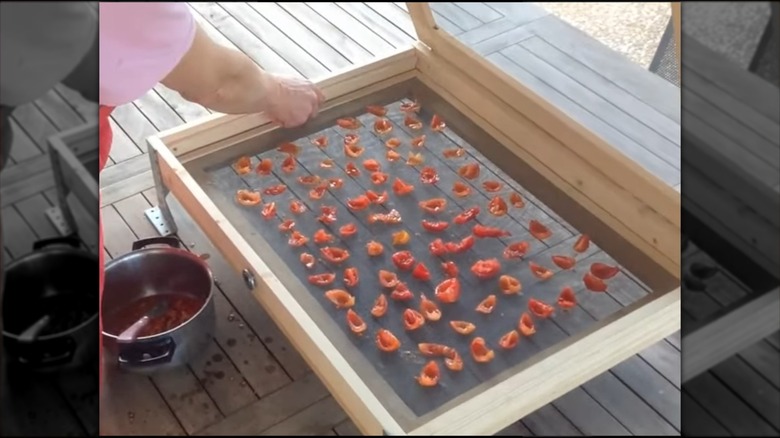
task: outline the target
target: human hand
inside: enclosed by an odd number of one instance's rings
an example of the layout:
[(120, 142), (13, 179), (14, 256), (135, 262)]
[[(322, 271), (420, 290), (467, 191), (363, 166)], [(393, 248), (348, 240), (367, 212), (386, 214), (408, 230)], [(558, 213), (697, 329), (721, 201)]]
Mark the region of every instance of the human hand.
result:
[(266, 91), (267, 95), (265, 112), (271, 120), (286, 128), (296, 127), (305, 123), (310, 119), (317, 116), (320, 104), (326, 99), (321, 90), (310, 81), (296, 77), (268, 74)]

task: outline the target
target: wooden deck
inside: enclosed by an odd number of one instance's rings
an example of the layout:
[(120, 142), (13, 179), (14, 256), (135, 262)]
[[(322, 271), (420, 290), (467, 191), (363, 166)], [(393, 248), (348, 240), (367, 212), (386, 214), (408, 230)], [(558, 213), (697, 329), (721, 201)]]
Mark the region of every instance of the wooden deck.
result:
[[(207, 254), (221, 291), (216, 297), (219, 330), (209, 351), (200, 361), (173, 373), (150, 378), (112, 373), (101, 409), (101, 433), (110, 435), (357, 434), (355, 427), (228, 266), (174, 200), (172, 204), (182, 240), (194, 252)], [(433, 5), (438, 23), (557, 105), (673, 186), (679, 184), (679, 91), (667, 82), (620, 57), (592, 39), (529, 3), (438, 3)], [(416, 39), (403, 3), (190, 3), (198, 20), (216, 40), (245, 52), (267, 70), (317, 79), (330, 72), (382, 55)], [(501, 434), (512, 435), (641, 435), (650, 434), (679, 435), (681, 430), (680, 337), (677, 333), (519, 421)], [(204, 108), (185, 102), (177, 94), (160, 86), (135, 102), (117, 109), (113, 119), (115, 140), (109, 164), (101, 176), (102, 209), (106, 259), (127, 253), (135, 240), (157, 234), (142, 212), (156, 203), (144, 138), (154, 133), (209, 114)], [(57, 201), (52, 195), (53, 183), (47, 179), (48, 158), (44, 156), (46, 136), (93, 119), (96, 109), (59, 91), (14, 113), (15, 128), (32, 147), (15, 147), (13, 161), (3, 173), (2, 207), (6, 257), (18, 257), (27, 251), (31, 241), (53, 233), (41, 211)], [(64, 418), (60, 422), (28, 421), (37, 433), (94, 433), (96, 411), (76, 404), (66, 389), (57, 390), (64, 408), (47, 410)], [(629, 303), (630, 297), (614, 297), (613, 310)], [(701, 411), (717, 417), (715, 409), (706, 405)]]

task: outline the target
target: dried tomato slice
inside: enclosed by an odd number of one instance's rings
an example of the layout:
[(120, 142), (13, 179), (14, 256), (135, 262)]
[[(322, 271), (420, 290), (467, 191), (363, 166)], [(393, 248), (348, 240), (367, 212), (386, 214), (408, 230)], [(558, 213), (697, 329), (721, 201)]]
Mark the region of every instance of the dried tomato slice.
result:
[(492, 227), (479, 224), (473, 225), (472, 231), (473, 235), (480, 238), (497, 238), (511, 236), (511, 234), (509, 231), (496, 227)]
[(485, 363), (489, 362), (493, 360), (495, 356), (495, 352), (487, 346), (487, 345), (483, 337), (477, 337), (472, 340), (470, 347), (470, 351), (474, 360), (479, 363)]
[(400, 341), (389, 330), (385, 329), (378, 329), (376, 336), (376, 344), (379, 349), (384, 352), (393, 352), (399, 349), (401, 345)]
[(495, 180), (487, 180), (482, 183), (483, 189), (487, 192), (491, 193), (500, 191), (504, 185), (500, 182)]
[(420, 313), (423, 314), (426, 319), (434, 322), (440, 320), (442, 315), (441, 311), (436, 303), (425, 296), (425, 294), (421, 294)]
[(429, 281), (431, 277), (430, 271), (428, 269), (422, 262), (419, 262), (413, 270), (412, 272), (412, 276), (417, 279), (421, 281)]
[(368, 105), (366, 108), (367, 112), (368, 112), (378, 117), (382, 117), (386, 115), (387, 114), (387, 110), (384, 106), (376, 105)]
[(337, 221), (337, 211), (336, 207), (330, 206), (324, 206), (324, 205), (320, 207), (321, 213), (318, 219), (321, 222), (327, 224), (332, 224)]
[(316, 231), (313, 237), (315, 244), (322, 245), (330, 243), (334, 241), (335, 237), (324, 229), (320, 229)]
[(387, 288), (395, 288), (399, 283), (399, 279), (396, 273), (391, 271), (383, 270), (379, 270), (378, 277), (380, 285)]
[(344, 136), (343, 140), (343, 144), (346, 146), (350, 145), (354, 145), (358, 143), (360, 138), (359, 134), (353, 133), (349, 133)]
[(365, 194), (371, 202), (373, 204), (377, 205), (381, 205), (385, 203), (388, 199), (388, 192), (384, 191), (383, 193), (379, 194), (371, 190), (367, 190)]
[(429, 232), (441, 232), (445, 230), (449, 227), (449, 223), (446, 221), (435, 221), (421, 220), (421, 224), (424, 229)]
[(394, 149), (400, 146), (401, 144), (401, 140), (397, 138), (393, 137), (392, 137), (385, 142), (385, 146), (390, 149)]
[(402, 158), (402, 156), (397, 152), (393, 150), (387, 150), (386, 155), (386, 160), (390, 162), (395, 162)]
[(528, 303), (528, 309), (531, 313), (540, 318), (547, 318), (552, 315), (554, 311), (554, 307), (540, 300), (533, 298), (531, 298)]
[(361, 211), (369, 207), (371, 203), (370, 199), (364, 194), (351, 199), (347, 199), (347, 205), (350, 210), (355, 211)]
[(408, 244), (411, 238), (410, 234), (405, 230), (400, 230), (392, 234), (392, 246), (402, 246)]
[(406, 195), (414, 191), (414, 186), (405, 182), (401, 178), (396, 177), (392, 187), (395, 194), (399, 196)]
[(421, 169), (420, 175), (420, 179), (421, 183), (426, 184), (436, 184), (439, 180), (439, 175), (435, 168), (428, 166)]
[(458, 148), (453, 148), (445, 149), (443, 152), (443, 157), (446, 158), (450, 159), (455, 158), (460, 158), (464, 156), (465, 156), (465, 149), (461, 147), (456, 147)]
[(236, 193), (236, 198), (237, 202), (243, 206), (254, 206), (259, 205), (262, 201), (262, 197), (260, 193), (252, 191), (245, 189), (239, 189)]
[(453, 350), (452, 348), (442, 344), (432, 343), (418, 343), (418, 351), (423, 355), (427, 357), (432, 357), (447, 356), (451, 354)]
[(297, 156), (300, 150), (300, 149), (295, 143), (287, 142), (282, 144), (276, 148), (277, 151), (291, 156)]
[(550, 270), (534, 262), (529, 262), (529, 267), (533, 275), (538, 278), (542, 280), (548, 280), (555, 274)]
[(240, 175), (248, 174), (251, 170), (251, 158), (247, 156), (242, 156), (235, 162), (233, 166), (235, 171)]
[(324, 273), (311, 275), (308, 278), (309, 283), (318, 286), (327, 286), (333, 283), (336, 279), (336, 275), (332, 273)]
[(500, 339), (498, 343), (501, 348), (506, 349), (512, 349), (516, 347), (519, 343), (520, 337), (519, 333), (515, 330), (511, 330), (511, 331), (503, 335)]
[(359, 272), (357, 268), (353, 267), (349, 267), (345, 269), (343, 278), (344, 284), (348, 287), (355, 287), (359, 282)]
[(281, 167), (282, 171), (289, 174), (290, 173), (294, 172), (297, 166), (297, 163), (293, 155), (288, 155), (283, 161), (281, 165)]
[(361, 156), (365, 152), (365, 148), (357, 144), (344, 144), (344, 151), (345, 155), (351, 158), (357, 158)]
[(319, 148), (323, 148), (327, 147), (329, 142), (327, 137), (323, 135), (315, 138), (311, 140), (311, 143)]
[(508, 260), (511, 259), (519, 259), (525, 256), (530, 248), (530, 244), (525, 241), (520, 241), (518, 242), (512, 243), (507, 246), (506, 247), (503, 252), (503, 257)]
[(391, 298), (396, 301), (410, 301), (414, 299), (414, 294), (410, 291), (405, 283), (399, 282), (396, 286), (391, 294)]
[(473, 180), (479, 177), (480, 173), (480, 167), (478, 163), (472, 163), (464, 165), (458, 169), (458, 174), (462, 177), (469, 180)]
[(468, 335), (472, 333), (476, 330), (476, 326), (472, 323), (465, 321), (450, 321), (450, 325), (453, 330), (462, 335)]
[(293, 231), (293, 230), (295, 226), (295, 222), (291, 219), (285, 219), (278, 227), (279, 231), (285, 233)]
[(363, 161), (363, 168), (370, 172), (376, 172), (381, 170), (381, 165), (377, 160), (373, 159), (367, 159)]
[(577, 240), (573, 246), (573, 250), (578, 253), (583, 253), (588, 250), (590, 243), (590, 239), (588, 235), (582, 234)]
[(583, 276), (583, 281), (587, 289), (593, 292), (606, 292), (607, 286), (605, 282), (601, 279), (597, 277), (589, 272), (588, 272)]
[(474, 263), (471, 268), (471, 272), (478, 278), (483, 280), (495, 277), (500, 272), (501, 268), (500, 262), (495, 258), (491, 259), (478, 260)]
[(458, 278), (448, 278), (437, 285), (435, 289), (435, 296), (440, 302), (450, 304), (458, 301), (461, 291), (461, 286)]
[(457, 243), (453, 242), (447, 243), (447, 247), (449, 252), (457, 254), (466, 252), (471, 249), (474, 245), (476, 240), (473, 234), (465, 237), (458, 242)]
[(453, 349), (451, 349), (450, 353), (445, 357), (444, 361), (445, 365), (449, 370), (454, 371), (461, 371), (463, 368), (463, 361), (461, 357), (458, 352)]
[(456, 197), (463, 198), (468, 197), (471, 193), (471, 187), (461, 181), (457, 181), (453, 183), (452, 192)]
[(445, 122), (439, 115), (435, 114), (434, 114), (431, 121), (430, 126), (431, 130), (436, 131), (434, 132), (439, 132), (443, 131), (446, 127), (446, 123)]
[(572, 288), (566, 285), (561, 291), (558, 297), (557, 302), (558, 306), (563, 310), (569, 310), (575, 307), (577, 303), (576, 297), (574, 292)]
[(448, 278), (456, 278), (459, 274), (459, 270), (456, 264), (452, 261), (446, 261), (441, 264), (443, 270), (445, 274)]
[(301, 202), (302, 201), (296, 200), (292, 200), (294, 201), (291, 201), (289, 209), (291, 213), (298, 215), (303, 213), (308, 210), (307, 209), (306, 205)]
[(428, 213), (432, 214), (436, 214), (442, 212), (446, 209), (447, 204), (447, 200), (444, 198), (433, 198), (428, 200), (420, 201), (418, 204), (420, 208)]
[(420, 386), (427, 387), (432, 387), (437, 385), (439, 381), (440, 377), (440, 372), (438, 364), (435, 361), (431, 360), (423, 367), (419, 374), (416, 378)]
[(399, 224), (402, 223), (402, 218), (400, 214), (397, 210), (393, 209), (387, 213), (373, 213), (368, 216), (368, 220), (369, 224), (373, 224), (379, 222), (389, 225)]
[(314, 188), (309, 191), (309, 198), (312, 200), (318, 200), (322, 199), (327, 191), (327, 185), (323, 184)]
[(535, 324), (531, 316), (527, 312), (523, 312), (518, 322), (518, 329), (524, 336), (529, 337), (536, 333)]
[(453, 220), (454, 223), (460, 225), (464, 224), (472, 220), (476, 219), (480, 212), (480, 208), (476, 206), (467, 209), (461, 213), (456, 216)]
[(357, 233), (358, 229), (356, 225), (353, 223), (347, 223), (349, 224), (342, 225), (339, 229), (339, 235), (343, 238), (348, 238), (353, 236)]
[(380, 171), (376, 171), (378, 172), (373, 172), (370, 177), (373, 184), (376, 185), (381, 185), (385, 183), (388, 179), (389, 177), (387, 174)]
[(309, 239), (304, 235), (300, 231), (294, 230), (291, 234), (288, 240), (288, 244), (293, 247), (301, 247), (308, 243)]
[(488, 207), (488, 211), (493, 215), (499, 217), (506, 215), (508, 210), (508, 206), (504, 200), (501, 196), (496, 196), (489, 201)]
[(261, 215), (264, 219), (269, 220), (275, 217), (276, 215), (277, 210), (275, 202), (269, 202), (271, 203), (266, 203), (261, 211)]
[(419, 312), (410, 308), (406, 308), (403, 314), (403, 320), (404, 328), (409, 331), (417, 330), (422, 327), (425, 323), (425, 319), (423, 315)]
[(299, 259), (302, 264), (303, 264), (305, 268), (309, 269), (313, 268), (316, 262), (315, 258), (312, 254), (305, 252), (300, 255)]
[(405, 102), (400, 105), (400, 110), (408, 114), (409, 113), (414, 113), (419, 112), (420, 108), (420, 107), (419, 103), (415, 102)]
[(540, 240), (544, 240), (550, 237), (552, 234), (548, 227), (547, 227), (537, 220), (534, 219), (529, 222), (529, 230), (532, 235), (536, 238)]
[(404, 119), (404, 123), (406, 127), (412, 130), (417, 130), (422, 129), (423, 126), (422, 121), (409, 114), (407, 114)]
[(346, 316), (347, 322), (349, 327), (352, 332), (358, 335), (362, 335), (367, 329), (367, 325), (363, 319), (351, 308), (347, 310)]
[(415, 148), (421, 148), (425, 145), (427, 137), (424, 134), (413, 138), (410, 142), (411, 146)]
[(618, 267), (599, 262), (595, 262), (591, 264), (590, 273), (594, 276), (602, 280), (607, 280), (612, 278), (616, 276), (620, 271)]
[(418, 166), (424, 163), (425, 159), (422, 153), (414, 153), (410, 151), (407, 159), (406, 164), (413, 167)]
[(573, 257), (560, 255), (552, 255), (552, 260), (555, 265), (564, 270), (572, 269), (576, 265), (576, 261)]
[(332, 159), (325, 159), (323, 160), (322, 160), (319, 166), (322, 168), (328, 169), (333, 167), (335, 164), (334, 160)]
[(389, 133), (393, 130), (393, 126), (388, 119), (379, 117), (375, 121), (373, 127), (375, 133), (379, 135), (385, 135)]
[(429, 243), (428, 248), (432, 255), (437, 256), (443, 256), (449, 252), (444, 241), (440, 238), (437, 238)]
[(384, 252), (384, 246), (380, 242), (372, 240), (366, 244), (367, 252), (370, 257), (374, 257), (382, 255)]
[(392, 255), (392, 260), (395, 266), (399, 269), (406, 271), (410, 270), (414, 267), (415, 259), (411, 252), (407, 250), (403, 250), (396, 252)]
[(335, 247), (326, 247), (319, 249), (322, 255), (329, 263), (334, 264), (340, 264), (349, 259), (350, 255), (349, 251), (346, 249)]
[(357, 166), (352, 162), (348, 162), (345, 167), (345, 173), (349, 176), (355, 178), (360, 176), (361, 172)]
[(375, 318), (379, 318), (385, 315), (387, 311), (388, 307), (388, 302), (386, 296), (383, 294), (381, 292), (375, 300), (372, 308), (371, 313)]
[(522, 208), (526, 205), (523, 199), (519, 193), (515, 192), (514, 192), (509, 195), (509, 202), (516, 208)]
[(342, 289), (332, 289), (325, 292), (325, 297), (335, 305), (339, 309), (345, 309), (352, 308), (356, 301), (354, 296), (348, 292)]
[(316, 185), (320, 183), (321, 179), (318, 175), (315, 175), (311, 174), (313, 175), (307, 175), (300, 176), (296, 179), (300, 184), (308, 186), (312, 186)]
[(505, 274), (500, 276), (499, 281), (499, 287), (505, 295), (515, 295), (521, 293), (522, 289), (522, 284), (518, 278)]
[(355, 130), (359, 129), (362, 125), (356, 118), (352, 117), (345, 118), (341, 118), (336, 121), (336, 124), (340, 127), (344, 129), (351, 130)]
[(339, 189), (343, 186), (344, 182), (342, 178), (328, 178), (327, 183), (328, 187), (332, 189)]
[(287, 188), (286, 185), (282, 184), (277, 184), (279, 185), (274, 185), (267, 188), (263, 191), (264, 194), (270, 196), (275, 196), (281, 194), (285, 192)]
[(496, 295), (491, 294), (478, 304), (475, 310), (480, 313), (486, 314), (490, 314), (495, 309), (497, 302)]
[(257, 174), (262, 176), (266, 176), (271, 174), (273, 169), (273, 161), (267, 158), (260, 160), (255, 170)]

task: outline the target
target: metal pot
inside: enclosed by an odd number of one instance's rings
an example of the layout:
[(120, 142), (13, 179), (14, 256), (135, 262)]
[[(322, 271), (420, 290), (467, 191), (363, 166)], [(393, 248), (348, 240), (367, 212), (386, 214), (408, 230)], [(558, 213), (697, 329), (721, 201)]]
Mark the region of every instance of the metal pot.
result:
[[(121, 370), (149, 374), (178, 367), (186, 364), (202, 353), (212, 341), (216, 322), (213, 299), (214, 281), (210, 269), (200, 257), (180, 247), (179, 240), (171, 237), (159, 237), (140, 240), (134, 243), (131, 252), (113, 260), (106, 265), (102, 306), (103, 328), (102, 334), (107, 360), (114, 361)], [(164, 332), (128, 340), (119, 339), (121, 329), (111, 328), (111, 315), (118, 315), (140, 299), (168, 294), (184, 294), (202, 301), (202, 307), (183, 323)], [(146, 248), (155, 244), (168, 247)]]
[[(79, 240), (71, 237), (63, 237), (36, 242), (31, 253), (11, 263), (7, 268), (3, 302), (3, 330), (4, 346), (9, 367), (22, 367), (30, 371), (42, 372), (65, 371), (93, 364), (97, 357), (98, 337), (94, 335), (98, 330), (98, 273), (99, 261), (97, 256), (82, 248)], [(24, 332), (46, 316), (48, 321), (35, 337), (22, 336)]]

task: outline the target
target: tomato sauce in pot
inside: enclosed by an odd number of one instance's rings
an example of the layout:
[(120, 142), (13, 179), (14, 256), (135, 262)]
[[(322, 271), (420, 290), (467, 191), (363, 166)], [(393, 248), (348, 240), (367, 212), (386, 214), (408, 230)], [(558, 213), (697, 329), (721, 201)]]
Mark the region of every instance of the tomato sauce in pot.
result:
[(204, 300), (183, 294), (161, 294), (141, 298), (120, 309), (103, 316), (103, 323), (105, 331), (113, 335), (118, 336), (154, 308), (161, 301), (167, 301), (167, 308), (164, 313), (150, 319), (147, 325), (139, 332), (138, 337), (144, 337), (156, 335), (165, 332), (181, 325), (189, 320), (203, 307)]

